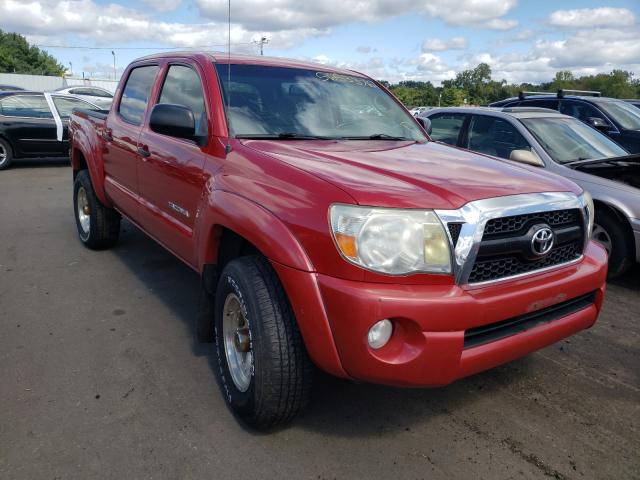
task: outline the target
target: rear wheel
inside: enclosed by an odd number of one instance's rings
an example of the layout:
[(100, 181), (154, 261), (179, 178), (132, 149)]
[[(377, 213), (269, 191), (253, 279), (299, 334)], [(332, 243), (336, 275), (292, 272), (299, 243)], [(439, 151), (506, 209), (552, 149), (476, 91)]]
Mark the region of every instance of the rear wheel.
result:
[(269, 262), (261, 256), (248, 256), (233, 260), (225, 268), (218, 282), (215, 305), (215, 335), (219, 382), (227, 403), (233, 412), (250, 426), (260, 429), (269, 429), (292, 420), (308, 403), (312, 380), (313, 370), (285, 292)]
[(0, 138), (0, 170), (8, 168), (12, 161), (13, 157), (13, 152), (11, 147), (9, 143), (4, 139)]
[(596, 212), (594, 225), (592, 235), (592, 239), (598, 242), (606, 249), (609, 256), (608, 278), (614, 278), (619, 276), (626, 272), (635, 263), (634, 246), (633, 240), (624, 225), (612, 212), (606, 210), (598, 209)]
[(82, 170), (76, 176), (74, 183), (74, 209), (77, 228), (80, 240), (86, 246), (92, 249), (104, 249), (109, 248), (116, 244), (119, 237), (120, 227), (120, 215), (114, 210), (103, 205), (95, 194), (89, 174), (86, 170)]

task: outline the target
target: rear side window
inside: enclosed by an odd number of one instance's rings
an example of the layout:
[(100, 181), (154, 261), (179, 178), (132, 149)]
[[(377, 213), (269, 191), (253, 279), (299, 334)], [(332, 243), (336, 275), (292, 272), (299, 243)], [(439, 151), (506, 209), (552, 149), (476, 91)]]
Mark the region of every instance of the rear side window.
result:
[(199, 76), (192, 68), (180, 65), (172, 65), (169, 69), (164, 83), (159, 101), (161, 103), (180, 105), (189, 108), (193, 113), (195, 121), (196, 131), (196, 135), (201, 136), (206, 136), (208, 132), (207, 117), (204, 97), (202, 85)]
[(438, 141), (451, 145), (457, 145), (460, 132), (463, 126), (466, 116), (463, 114), (458, 114), (444, 113), (442, 114), (437, 114), (430, 117), (432, 127), (432, 131), (430, 135), (432, 139)]
[(522, 149), (531, 150), (531, 146), (515, 127), (505, 120), (495, 117), (479, 115), (474, 115), (469, 128), (468, 143), (467, 148), (474, 151), (501, 158), (509, 159), (512, 151)]
[(132, 70), (126, 82), (118, 110), (122, 118), (128, 122), (139, 126), (142, 122), (148, 101), (150, 92), (159, 66), (149, 66), (139, 67)]
[(32, 95), (17, 95), (3, 99), (0, 103), (0, 113), (5, 116), (17, 117), (40, 118), (53, 118), (52, 114), (46, 101), (44, 96)]

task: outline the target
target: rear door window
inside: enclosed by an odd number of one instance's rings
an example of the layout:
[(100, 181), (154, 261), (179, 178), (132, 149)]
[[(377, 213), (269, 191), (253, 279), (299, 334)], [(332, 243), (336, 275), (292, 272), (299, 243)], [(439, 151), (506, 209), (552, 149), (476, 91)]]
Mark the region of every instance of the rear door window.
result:
[(196, 71), (189, 67), (181, 65), (170, 65), (160, 96), (159, 103), (163, 103), (179, 105), (189, 108), (193, 113), (195, 121), (196, 131), (196, 135), (201, 136), (206, 136), (208, 132), (207, 117), (203, 89), (200, 79)]
[(69, 118), (74, 108), (81, 108), (91, 110), (96, 110), (95, 106), (89, 103), (79, 99), (70, 97), (52, 96), (53, 102), (61, 118), (65, 119)]
[(466, 148), (474, 151), (501, 158), (509, 159), (512, 151), (522, 149), (531, 150), (531, 146), (518, 130), (513, 125), (506, 121), (497, 117), (481, 115), (473, 115), (470, 125)]
[(16, 95), (3, 99), (0, 103), (0, 113), (5, 116), (35, 118), (54, 118), (46, 101), (43, 95)]
[(126, 121), (135, 125), (141, 125), (147, 105), (150, 93), (158, 70), (158, 65), (138, 67), (132, 70), (126, 82), (118, 110), (121, 117)]
[(467, 115), (454, 113), (440, 113), (429, 117), (432, 127), (432, 131), (430, 135), (432, 139), (438, 141), (451, 145), (457, 145), (461, 130), (462, 130)]

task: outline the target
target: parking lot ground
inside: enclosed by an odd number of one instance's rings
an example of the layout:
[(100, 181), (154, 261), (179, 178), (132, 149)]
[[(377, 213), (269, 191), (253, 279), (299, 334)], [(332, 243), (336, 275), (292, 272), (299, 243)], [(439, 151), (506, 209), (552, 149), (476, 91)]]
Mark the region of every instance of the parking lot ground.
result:
[(210, 348), (195, 343), (192, 329), (198, 287), (198, 276), (126, 222), (119, 246), (108, 252), (87, 251), (77, 240), (71, 205), (71, 174), (69, 166), (31, 163), (0, 172), (0, 479), (276, 478), (343, 479), (489, 478), (640, 479), (640, 268), (609, 287), (603, 314), (593, 328), (525, 358), (443, 388), (405, 390), (349, 382), (320, 376), (310, 410), (290, 427), (268, 435), (254, 434), (241, 427), (227, 410), (214, 379)]

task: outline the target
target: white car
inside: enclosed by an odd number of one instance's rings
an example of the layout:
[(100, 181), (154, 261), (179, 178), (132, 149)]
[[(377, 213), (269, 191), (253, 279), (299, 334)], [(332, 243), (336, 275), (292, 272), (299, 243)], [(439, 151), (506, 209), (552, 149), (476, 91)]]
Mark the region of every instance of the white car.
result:
[(56, 92), (75, 96), (98, 106), (103, 109), (109, 109), (113, 100), (113, 94), (105, 89), (93, 86), (74, 86), (70, 87), (66, 87), (55, 90)]

